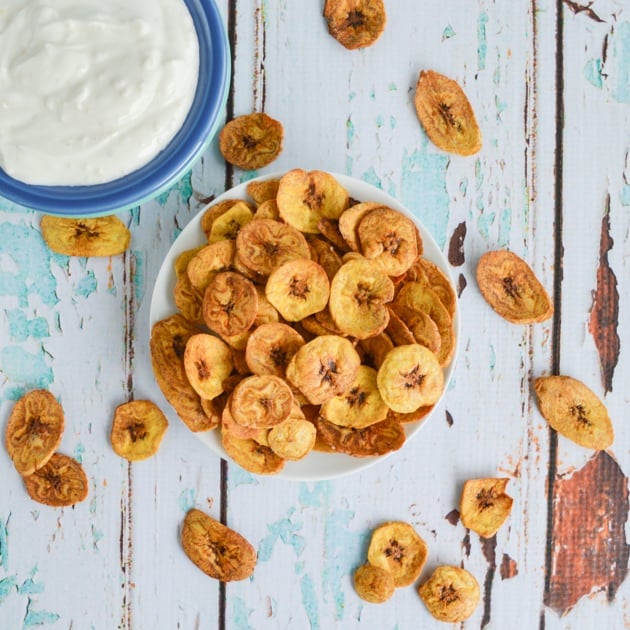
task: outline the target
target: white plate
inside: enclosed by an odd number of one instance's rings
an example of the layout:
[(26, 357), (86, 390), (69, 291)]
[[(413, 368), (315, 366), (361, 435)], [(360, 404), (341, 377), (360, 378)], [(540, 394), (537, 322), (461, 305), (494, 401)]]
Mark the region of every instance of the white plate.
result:
[[(175, 259), (184, 251), (205, 244), (206, 240), (200, 224), (205, 207), (186, 225), (169, 250), (157, 276), (153, 292), (150, 313), (150, 325), (177, 312), (173, 297), (173, 292), (176, 282), (174, 267)], [(271, 476), (287, 480), (309, 481), (328, 480), (362, 470), (378, 462), (384, 461), (387, 456), (364, 458), (356, 458), (343, 454), (334, 454), (313, 451), (302, 460), (295, 462), (287, 461), (282, 471)], [(449, 265), (431, 235), (413, 215), (395, 199), (381, 190), (363, 181), (344, 175), (331, 173), (348, 191), (350, 196), (359, 201), (374, 201), (386, 205), (403, 213), (414, 221), (420, 231), (422, 237), (424, 250), (423, 256), (436, 264), (446, 275), (452, 281)], [(219, 456), (231, 462), (231, 460), (222, 447), (219, 432), (215, 430), (194, 434), (206, 445)], [(234, 187), (214, 200), (213, 205), (225, 199), (248, 199), (246, 188), (248, 181)], [(453, 360), (444, 371), (446, 391), (453, 372), (459, 336), (459, 316), (457, 312), (454, 321), (456, 346)], [(433, 412), (419, 422), (405, 425), (407, 440), (403, 448), (431, 416)], [(256, 181), (280, 177), (282, 172), (259, 177)], [(171, 408), (169, 417), (178, 418)]]

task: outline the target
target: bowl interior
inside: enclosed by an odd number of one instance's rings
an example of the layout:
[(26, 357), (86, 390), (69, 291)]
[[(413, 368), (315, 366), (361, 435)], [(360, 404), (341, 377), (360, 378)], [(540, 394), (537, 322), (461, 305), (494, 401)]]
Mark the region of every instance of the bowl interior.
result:
[(0, 169), (0, 195), (18, 204), (51, 214), (75, 217), (98, 216), (124, 210), (149, 200), (169, 188), (189, 170), (207, 147), (215, 133), (226, 101), (229, 82), (229, 45), (222, 19), (214, 0), (185, 0), (193, 21), (199, 41), (199, 79), (192, 105), (183, 125), (168, 145), (149, 163), (128, 175), (107, 183), (88, 186), (39, 186), (29, 185), (12, 178)]

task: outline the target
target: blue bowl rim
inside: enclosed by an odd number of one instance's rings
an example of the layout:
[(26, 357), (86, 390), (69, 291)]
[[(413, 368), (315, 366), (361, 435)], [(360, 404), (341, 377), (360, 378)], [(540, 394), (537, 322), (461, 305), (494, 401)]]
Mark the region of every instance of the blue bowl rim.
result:
[(51, 214), (70, 217), (100, 216), (123, 211), (151, 200), (169, 188), (186, 174), (208, 146), (215, 134), (219, 124), (219, 118), (227, 99), (230, 76), (230, 47), (222, 18), (214, 0), (184, 0), (193, 19), (199, 42), (199, 77), (210, 77), (206, 82), (199, 80), (191, 108), (182, 127), (163, 151), (147, 164), (130, 174), (110, 182), (87, 186), (50, 186), (30, 185), (13, 178), (0, 169), (0, 196), (24, 207)]

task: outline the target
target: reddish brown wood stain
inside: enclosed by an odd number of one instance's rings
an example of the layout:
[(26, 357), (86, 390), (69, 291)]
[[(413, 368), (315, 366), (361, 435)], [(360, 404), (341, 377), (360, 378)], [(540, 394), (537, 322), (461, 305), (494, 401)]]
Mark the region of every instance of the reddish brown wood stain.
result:
[(626, 541), (625, 528), (629, 508), (627, 479), (616, 462), (608, 453), (601, 451), (588, 461), (584, 467), (568, 478), (555, 480), (553, 494), (552, 573), (545, 597), (545, 604), (561, 615), (566, 613), (585, 595), (598, 591), (606, 591), (610, 602), (627, 574), (630, 548)]
[(465, 222), (461, 222), (454, 230), (449, 243), (448, 255), (448, 259), (451, 265), (455, 266), (459, 266), (463, 265), (465, 261), (464, 248), (464, 242), (467, 230)]
[(619, 296), (616, 277), (609, 264), (608, 253), (612, 248), (613, 240), (610, 235), (609, 199), (608, 198), (606, 211), (603, 218), (600, 236), (600, 254), (597, 272), (597, 288), (593, 295), (593, 305), (590, 313), (589, 326), (589, 331), (593, 337), (600, 359), (602, 383), (607, 392), (612, 391), (612, 383), (615, 368), (619, 359), (620, 347), (620, 339), (617, 332), (619, 309)]
[(504, 553), (502, 559), (499, 569), (501, 578), (502, 580), (509, 579), (515, 577), (518, 573), (518, 569), (516, 561), (507, 554)]

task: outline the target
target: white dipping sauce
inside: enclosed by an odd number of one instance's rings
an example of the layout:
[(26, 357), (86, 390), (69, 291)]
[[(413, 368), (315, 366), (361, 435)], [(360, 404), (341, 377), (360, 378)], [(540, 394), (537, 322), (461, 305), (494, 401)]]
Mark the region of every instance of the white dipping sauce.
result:
[(29, 184), (52, 185), (87, 185), (107, 182), (128, 174), (146, 164), (166, 146), (183, 124), (194, 97), (199, 69), (199, 46), (192, 18), (183, 0), (0, 0), (0, 165), (8, 175)]

